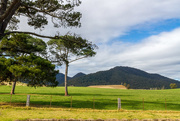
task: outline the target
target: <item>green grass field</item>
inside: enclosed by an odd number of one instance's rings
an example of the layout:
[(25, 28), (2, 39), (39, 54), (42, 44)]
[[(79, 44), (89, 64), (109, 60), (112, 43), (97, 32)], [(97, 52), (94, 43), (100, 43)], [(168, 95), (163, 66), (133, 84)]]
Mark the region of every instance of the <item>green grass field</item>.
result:
[[(64, 95), (64, 87), (58, 87), (54, 88), (48, 87), (40, 87), (36, 88), (23, 86), (17, 86), (15, 91), (16, 95), (12, 95), (12, 105), (18, 104), (24, 106), (26, 102), (27, 93), (31, 95), (31, 106), (46, 107), (50, 106), (51, 97), (52, 95), (52, 104), (51, 102), (52, 107), (69, 108), (71, 107), (71, 95), (72, 97), (72, 108), (79, 108), (94, 109), (92, 108), (103, 110), (117, 110), (117, 98), (121, 98), (122, 104), (122, 109), (129, 110), (143, 110), (143, 97), (144, 99), (144, 110), (166, 110), (164, 109), (178, 111), (180, 110), (180, 89), (166, 90), (131, 90), (109, 89), (96, 88), (82, 87), (68, 87), (70, 96), (66, 97), (62, 95)], [(1, 104), (5, 104), (9, 103), (10, 105), (11, 95), (9, 94), (11, 90), (11, 86), (0, 86), (0, 100)], [(165, 98), (166, 100), (166, 105), (165, 102)]]
[[(48, 87), (41, 87), (35, 88), (24, 86), (17, 86), (15, 91), (16, 95), (12, 95), (12, 101), (11, 99), (11, 95), (9, 94), (11, 90), (11, 86), (0, 86), (0, 121), (10, 121), (18, 119), (22, 120), (29, 119), (180, 119), (180, 99), (179, 95), (180, 93), (180, 89), (166, 90), (131, 90), (109, 89), (96, 88), (84, 87), (68, 87), (70, 96), (64, 97), (64, 87), (58, 87), (54, 88)], [(119, 111), (117, 111), (117, 98), (121, 98), (122, 104), (122, 109)], [(26, 100), (27, 94), (31, 94), (30, 103), (30, 107), (25, 107)], [(167, 110), (165, 110), (165, 98), (166, 100), (166, 104)], [(52, 97), (52, 102), (50, 108), (51, 95)], [(144, 112), (143, 109), (143, 97), (144, 99)], [(72, 109), (71, 106), (71, 95), (72, 97)]]

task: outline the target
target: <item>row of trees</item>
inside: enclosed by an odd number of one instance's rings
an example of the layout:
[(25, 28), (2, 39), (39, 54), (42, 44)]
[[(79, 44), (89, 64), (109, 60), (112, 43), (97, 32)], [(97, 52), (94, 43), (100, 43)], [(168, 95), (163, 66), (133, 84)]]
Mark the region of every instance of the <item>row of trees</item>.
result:
[[(12, 95), (14, 92), (16, 80), (26, 82), (31, 86), (41, 86), (43, 85), (56, 86), (55, 75), (59, 72), (55, 70), (55, 65), (59, 65), (66, 64), (65, 77), (65, 95), (68, 95), (67, 86), (67, 79), (68, 69), (69, 63), (86, 57), (90, 57), (96, 54), (94, 50), (97, 46), (80, 37), (75, 34), (73, 35), (68, 34), (63, 36), (55, 35), (51, 36), (47, 35), (42, 35), (29, 31), (17, 31), (18, 27), (18, 23), (21, 21), (20, 17), (25, 16), (27, 20), (28, 27), (34, 27), (34, 29), (38, 29), (43, 30), (48, 23), (52, 22), (54, 26), (52, 26), (57, 28), (62, 27), (81, 27), (80, 19), (82, 15), (78, 12), (73, 9), (81, 4), (81, 0), (1, 0), (0, 5), (0, 72), (0, 81), (5, 81), (9, 80), (14, 82), (12, 90)], [(47, 47), (46, 43), (42, 40), (34, 37), (48, 38), (51, 40), (47, 43), (49, 46), (49, 51), (47, 51)]]

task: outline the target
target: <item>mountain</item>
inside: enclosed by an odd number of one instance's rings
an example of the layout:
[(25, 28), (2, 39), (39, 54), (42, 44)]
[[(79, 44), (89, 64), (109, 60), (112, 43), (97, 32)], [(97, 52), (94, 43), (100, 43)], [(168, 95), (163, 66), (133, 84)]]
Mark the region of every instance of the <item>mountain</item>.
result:
[(167, 89), (170, 88), (170, 83), (176, 83), (179, 88), (180, 86), (180, 82), (166, 77), (162, 76), (158, 74), (151, 74), (141, 70), (129, 67), (125, 67), (119, 66), (120, 67), (116, 67), (109, 70), (103, 71), (101, 71), (83, 76), (75, 78), (69, 80), (68, 85), (81, 86), (100, 85), (119, 85), (123, 83), (130, 84), (130, 87), (133, 89), (144, 89), (157, 88), (161, 88), (163, 87)]
[[(62, 85), (64, 83), (65, 75), (61, 73), (58, 73), (56, 76), (56, 81), (60, 82), (59, 83), (58, 85)], [(67, 77), (67, 81), (68, 80), (80, 77), (85, 75), (87, 75), (81, 72), (79, 73), (78, 73), (72, 77)]]
[(72, 77), (72, 79), (83, 76), (87, 75), (81, 72), (79, 73), (78, 73)]
[[(61, 85), (63, 83), (64, 83), (65, 76), (64, 78), (65, 75), (61, 73), (58, 73), (56, 76), (56, 81), (57, 81), (60, 83), (57, 85)], [(71, 78), (72, 77), (67, 77), (67, 80), (70, 80)]]

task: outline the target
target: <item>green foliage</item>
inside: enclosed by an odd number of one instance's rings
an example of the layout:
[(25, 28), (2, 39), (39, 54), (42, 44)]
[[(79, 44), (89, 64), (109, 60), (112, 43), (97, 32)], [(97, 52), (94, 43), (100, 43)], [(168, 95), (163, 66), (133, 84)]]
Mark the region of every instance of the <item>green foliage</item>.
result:
[(16, 62), (14, 60), (10, 58), (8, 59), (4, 57), (1, 57), (0, 60), (0, 82), (5, 81), (13, 80), (13, 78), (12, 74), (9, 70), (8, 68), (13, 64)]
[(175, 83), (171, 83), (170, 85), (171, 89), (173, 89), (177, 88), (177, 84)]
[[(0, 65), (1, 69), (0, 80), (2, 81), (6, 81), (10, 79), (12, 81), (20, 81), (28, 83), (29, 86), (43, 86), (41, 85), (49, 86), (55, 86), (59, 83), (55, 81), (56, 74), (58, 73), (55, 69), (55, 65), (52, 65), (51, 62), (41, 57), (36, 56), (36, 54), (39, 55), (45, 53), (46, 47), (46, 43), (40, 39), (34, 38), (32, 36), (25, 34), (10, 34), (12, 35), (5, 36), (0, 43), (0, 49), (2, 53), (0, 60)], [(3, 56), (14, 57), (12, 58), (4, 58)]]
[(46, 47), (47, 46), (45, 42), (43, 40), (36, 38), (33, 37), (29, 35), (25, 34), (10, 34), (12, 35), (5, 36), (0, 43), (0, 50), (7, 55), (14, 56), (18, 56), (26, 54), (37, 53), (45, 53)]
[[(35, 1), (30, 0), (26, 0), (22, 2), (22, 6), (26, 6), (25, 7), (21, 7), (17, 12), (28, 17), (28, 23), (30, 26), (34, 26), (35, 29), (40, 28), (41, 28), (45, 27), (43, 26), (48, 24), (47, 15), (48, 15), (52, 16), (53, 22), (55, 26), (55, 27), (66, 26), (80, 26), (79, 19), (80, 21), (81, 15), (79, 12), (74, 12), (73, 9), (74, 7), (79, 5), (81, 3), (79, 0), (75, 2), (74, 0), (68, 1), (64, 1), (64, 0), (60, 2), (56, 0), (33, 0)], [(40, 14), (43, 13), (45, 14)]]
[(130, 89), (130, 84), (127, 84), (126, 88), (129, 89)]
[(4, 67), (0, 69), (5, 69), (1, 71), (3, 73), (1, 74), (0, 75), (1, 81), (7, 80), (7, 78), (11, 77), (11, 81), (16, 80), (16, 81), (20, 81), (28, 83), (29, 86), (35, 86), (33, 87), (40, 86), (57, 86), (58, 82), (54, 80), (56, 80), (56, 75), (58, 72), (59, 71), (55, 71), (55, 65), (52, 65), (50, 61), (47, 60), (32, 54), (28, 56), (27, 55), (21, 56), (14, 59), (9, 58), (9, 59), (4, 58), (0, 58), (0, 66), (3, 65), (4, 65)]
[[(5, 34), (9, 32), (5, 32), (5, 30), (9, 29), (13, 31), (18, 29), (18, 24), (20, 21), (19, 16), (23, 16), (27, 18), (27, 24), (30, 26), (34, 27), (34, 29), (38, 29), (38, 27), (41, 31), (49, 22), (47, 17), (51, 17), (51, 21), (54, 25), (54, 27), (79, 27), (81, 26), (80, 22), (81, 14), (82, 13), (74, 11), (75, 7), (80, 5), (82, 1), (78, 0), (20, 0), (10, 1), (4, 0), (2, 1), (1, 2), (1, 6), (2, 4), (0, 11), (1, 15), (0, 22), (0, 36), (4, 36)], [(36, 34), (36, 36), (41, 36), (37, 34)], [(25, 32), (21, 31), (23, 32), (21, 33), (27, 33)], [(8, 33), (12, 33), (14, 32), (10, 32)], [(42, 36), (45, 37), (47, 36)]]
[(97, 53), (94, 50), (98, 47), (90, 42), (89, 42), (85, 39), (80, 38), (82, 37), (70, 36), (65, 36), (63, 40), (61, 39), (53, 39), (49, 41), (48, 41), (47, 45), (48, 44), (50, 48), (50, 52), (54, 55), (55, 55), (55, 60), (59, 62), (59, 64), (64, 63), (70, 64), (69, 63), (79, 59), (83, 57), (91, 57), (95, 55)]
[(125, 83), (122, 85), (126, 87), (128, 85)]

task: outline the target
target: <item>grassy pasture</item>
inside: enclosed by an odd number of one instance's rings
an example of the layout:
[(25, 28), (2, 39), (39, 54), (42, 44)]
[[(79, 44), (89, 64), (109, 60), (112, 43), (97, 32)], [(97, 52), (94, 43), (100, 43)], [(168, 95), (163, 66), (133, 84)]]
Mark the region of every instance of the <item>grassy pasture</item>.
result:
[[(31, 106), (45, 107), (49, 107), (51, 99), (51, 95), (52, 97), (52, 104), (51, 102), (52, 107), (66, 108), (70, 108), (71, 106), (71, 95), (72, 97), (72, 108), (94, 109), (93, 108), (101, 110), (116, 110), (117, 108), (117, 98), (121, 98), (122, 104), (122, 109), (129, 110), (143, 110), (143, 97), (144, 99), (144, 110), (165, 110), (165, 100), (166, 98), (166, 104), (167, 108), (166, 109), (169, 110), (180, 111), (180, 89), (166, 90), (131, 90), (109, 89), (96, 88), (84, 87), (69, 87), (69, 92), (70, 96), (66, 97), (62, 95), (64, 95), (64, 87), (58, 87), (54, 88), (48, 87), (40, 87), (36, 88), (23, 86), (17, 86), (15, 92), (16, 94), (12, 96), (12, 105), (23, 106), (25, 106), (27, 93), (31, 95)], [(10, 104), (11, 95), (9, 95), (11, 88), (11, 86), (0, 86), (0, 103), (1, 105)]]
[[(11, 95), (9, 94), (11, 90), (11, 86), (0, 86), (0, 121), (11, 121), (19, 119), (19, 120), (34, 119), (180, 119), (180, 99), (179, 95), (180, 93), (180, 89), (166, 90), (131, 90), (109, 89), (98, 88), (82, 87), (69, 87), (69, 93), (71, 96), (66, 97), (62, 95), (64, 95), (64, 87), (58, 87), (54, 88), (48, 87), (43, 87), (35, 88), (23, 86), (17, 86), (16, 88), (15, 95), (12, 95), (11, 106), (10, 103)], [(121, 98), (122, 102), (122, 109), (119, 111), (117, 111), (117, 98)], [(26, 100), (27, 94), (31, 95), (30, 101), (31, 99), (30, 107), (25, 107)], [(52, 105), (50, 109), (50, 105), (51, 95), (52, 97)], [(167, 110), (165, 110), (165, 98), (166, 100)], [(144, 99), (144, 111), (143, 111), (143, 97)], [(71, 97), (72, 96), (72, 107), (71, 109)]]

